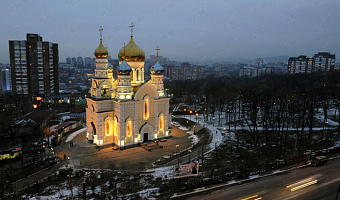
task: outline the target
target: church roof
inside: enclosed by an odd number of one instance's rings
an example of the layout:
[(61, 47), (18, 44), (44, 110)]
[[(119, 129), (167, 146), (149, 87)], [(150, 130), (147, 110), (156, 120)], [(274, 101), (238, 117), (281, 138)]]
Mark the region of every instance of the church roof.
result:
[(151, 67), (151, 73), (154, 74), (162, 74), (164, 72), (164, 68), (162, 67), (158, 61)]
[(126, 60), (122, 60), (124, 61), (119, 65), (118, 70), (119, 71), (131, 71), (132, 70), (131, 66), (127, 64)]
[(134, 42), (133, 37), (132, 35), (131, 38), (128, 44), (119, 51), (118, 56), (119, 61), (126, 60), (129, 62), (137, 62), (144, 61), (145, 59), (145, 54), (143, 50)]

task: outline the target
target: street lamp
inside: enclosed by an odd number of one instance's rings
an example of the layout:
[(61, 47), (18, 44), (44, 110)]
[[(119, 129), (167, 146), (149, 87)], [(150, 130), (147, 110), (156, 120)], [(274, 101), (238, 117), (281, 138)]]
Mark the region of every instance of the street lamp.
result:
[(198, 124), (198, 115), (200, 114), (196, 113), (195, 116), (196, 114), (196, 124)]
[(188, 150), (189, 154), (189, 164), (191, 160), (190, 158), (190, 155), (192, 151), (193, 150)]

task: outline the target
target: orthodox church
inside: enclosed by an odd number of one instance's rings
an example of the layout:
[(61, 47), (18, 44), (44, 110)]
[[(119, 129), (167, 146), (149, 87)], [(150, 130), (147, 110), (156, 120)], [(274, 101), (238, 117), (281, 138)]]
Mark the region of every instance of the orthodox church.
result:
[(158, 47), (157, 50), (157, 61), (155, 65), (151, 67), (151, 80), (146, 82), (144, 79), (144, 71), (145, 53), (134, 41), (132, 28), (130, 42), (120, 50), (118, 54), (119, 63), (116, 81), (113, 76), (113, 68), (108, 66), (108, 52), (102, 43), (102, 29), (100, 29), (100, 42), (98, 47), (94, 52), (96, 59), (96, 67), (90, 90), (91, 96), (87, 98), (86, 118), (87, 128), (87, 139), (99, 146), (110, 144), (115, 144), (122, 148), (131, 146), (135, 146), (146, 141), (169, 137), (171, 136), (170, 125), (169, 100), (164, 93), (163, 76), (164, 69), (158, 61)]

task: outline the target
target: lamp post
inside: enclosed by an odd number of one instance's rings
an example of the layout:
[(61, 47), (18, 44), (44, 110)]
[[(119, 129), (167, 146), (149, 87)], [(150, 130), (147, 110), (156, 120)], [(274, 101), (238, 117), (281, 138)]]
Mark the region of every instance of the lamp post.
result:
[(193, 150), (188, 150), (189, 154), (189, 164), (191, 160), (190, 158), (190, 155), (192, 151)]
[(214, 123), (215, 117), (213, 117), (213, 125), (214, 127)]
[(200, 114), (196, 113), (195, 116), (196, 114), (196, 124), (200, 125), (199, 124), (198, 121), (198, 115)]
[(219, 142), (219, 139), (215, 139), (216, 143), (215, 141), (215, 152), (217, 158), (217, 142)]

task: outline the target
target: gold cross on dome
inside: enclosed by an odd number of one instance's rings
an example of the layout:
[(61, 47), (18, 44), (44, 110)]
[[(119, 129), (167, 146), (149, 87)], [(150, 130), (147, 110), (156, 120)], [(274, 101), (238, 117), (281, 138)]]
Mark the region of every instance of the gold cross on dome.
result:
[(131, 37), (133, 37), (133, 27), (135, 27), (135, 26), (132, 21), (130, 26), (129, 26), (131, 29)]
[(160, 49), (159, 48), (158, 44), (156, 49), (155, 50), (157, 51), (157, 55), (156, 60), (157, 62), (159, 58), (158, 59), (159, 50), (162, 50)]
[(102, 33), (103, 29), (101, 25), (99, 30), (100, 32), (100, 39), (102, 39)]

